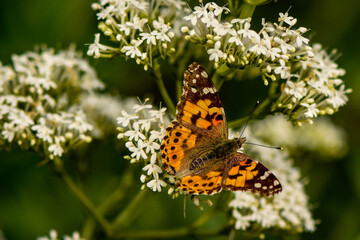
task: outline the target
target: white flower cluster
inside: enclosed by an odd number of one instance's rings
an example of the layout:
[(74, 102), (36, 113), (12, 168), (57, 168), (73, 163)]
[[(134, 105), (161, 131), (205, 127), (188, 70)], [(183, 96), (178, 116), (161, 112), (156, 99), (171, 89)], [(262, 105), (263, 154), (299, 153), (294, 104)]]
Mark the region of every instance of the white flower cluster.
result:
[(276, 115), (274, 116), (269, 116), (263, 120), (254, 122), (250, 126), (251, 132), (257, 137), (264, 141), (273, 144), (271, 145), (281, 146), (288, 150), (292, 155), (296, 156), (300, 153), (309, 152), (313, 155), (322, 159), (331, 160), (342, 157), (347, 151), (348, 147), (346, 143), (346, 136), (344, 130), (338, 126), (334, 125), (328, 118), (322, 117), (315, 120), (313, 125), (307, 124), (300, 128), (295, 127), (281, 115)]
[(41, 152), (51, 159), (62, 156), (69, 148), (74, 147), (79, 143), (83, 143), (91, 141), (89, 133), (93, 128), (83, 110), (78, 102), (82, 94), (87, 94), (104, 87), (97, 78), (94, 70), (71, 46), (68, 50), (55, 53), (54, 49), (46, 49), (36, 52), (29, 52), (22, 55), (16, 55), (12, 57), (13, 67), (0, 65), (0, 148), (16, 144), (23, 148)]
[[(119, 129), (121, 132), (118, 136), (119, 139), (124, 139), (128, 142), (124, 144), (131, 153), (130, 156), (125, 156), (126, 159), (130, 159), (131, 163), (141, 162), (145, 165), (142, 169), (145, 173), (141, 175), (140, 179), (142, 183), (146, 183), (146, 186), (154, 191), (160, 192), (162, 188), (167, 186), (167, 184), (164, 180), (169, 177), (166, 181), (174, 182), (174, 179), (164, 172), (161, 167), (161, 160), (159, 156), (160, 145), (165, 133), (165, 129), (164, 124), (170, 122), (166, 119), (165, 114), (166, 108), (161, 108), (158, 110), (154, 110), (152, 105), (148, 103), (148, 98), (143, 103), (137, 104), (133, 106), (132, 113), (130, 114), (124, 110), (121, 111), (121, 117), (118, 118)], [(123, 128), (126, 128), (125, 132)]]
[(234, 18), (229, 21), (223, 21), (223, 15), (229, 13), (229, 9), (219, 6), (215, 3), (211, 2), (204, 5), (197, 6), (192, 13), (184, 18), (189, 22), (189, 26), (185, 26), (180, 29), (187, 34), (186, 39), (204, 46), (209, 54), (209, 60), (214, 62), (216, 68), (225, 65), (231, 68), (244, 69), (249, 66), (257, 68), (266, 86), (271, 82), (278, 82), (278, 88), (281, 94), (272, 97), (275, 101), (272, 108), (272, 112), (281, 112), (289, 117), (292, 122), (299, 125), (304, 121), (310, 122), (319, 115), (332, 114), (341, 106), (345, 105), (348, 99), (346, 95), (352, 90), (346, 90), (343, 81), (339, 78), (346, 72), (337, 65), (320, 45), (309, 46), (309, 40), (302, 35), (309, 30), (303, 27), (294, 29), (297, 19), (281, 12), (277, 22), (271, 24), (262, 19), (262, 27), (258, 33), (251, 29), (251, 19), (242, 19)]
[[(255, 226), (259, 226), (263, 229), (271, 230), (274, 229), (292, 232), (315, 231), (315, 221), (312, 217), (309, 207), (308, 198), (305, 193), (299, 170), (294, 167), (286, 151), (282, 151), (261, 147), (251, 148), (251, 152), (247, 151), (249, 155), (265, 164), (277, 177), (280, 181), (283, 187), (283, 191), (271, 198), (272, 199), (246, 192), (234, 192), (234, 199), (228, 204), (232, 210), (232, 214), (235, 220), (235, 228), (239, 230), (251, 230)], [(260, 141), (250, 136), (251, 141), (259, 142)]]
[[(52, 230), (49, 231), (49, 236), (46, 236), (38, 237), (37, 240), (60, 240), (60, 237), (59, 239), (57, 231), (52, 229)], [(83, 238), (81, 238), (79, 232), (75, 231), (72, 235), (72, 236), (65, 235), (63, 236), (63, 240), (86, 240)]]
[(184, 26), (181, 30), (187, 34), (187, 39), (205, 46), (209, 55), (209, 60), (215, 62), (215, 67), (225, 64), (231, 67), (243, 69), (247, 66), (255, 66), (259, 68), (266, 85), (269, 79), (273, 81), (278, 78), (285, 79), (289, 77), (290, 73), (290, 62), (294, 60), (307, 59), (313, 56), (312, 49), (307, 45), (310, 40), (302, 36), (308, 30), (302, 26), (296, 29), (291, 29), (296, 23), (296, 19), (290, 16), (281, 13), (277, 23), (272, 24), (268, 23), (263, 19), (261, 31), (257, 32), (251, 29), (251, 18), (243, 19), (233, 18), (229, 21), (222, 21), (222, 14), (231, 12), (225, 7), (221, 7), (213, 2), (203, 5), (195, 7), (193, 12), (184, 18), (191, 23), (189, 27)]
[(287, 115), (292, 122), (300, 125), (303, 120), (312, 123), (312, 119), (320, 115), (332, 114), (337, 111), (339, 107), (345, 105), (348, 100), (347, 94), (351, 92), (351, 89), (345, 89), (344, 82), (339, 78), (345, 74), (345, 71), (337, 66), (337, 65), (332, 59), (333, 56), (327, 54), (320, 44), (314, 44), (313, 49), (314, 57), (308, 59), (299, 63), (299, 69), (296, 73), (291, 75), (287, 80), (284, 89), (274, 105), (272, 111), (279, 111)]
[(160, 56), (163, 58), (175, 52), (173, 39), (176, 33), (173, 29), (174, 22), (183, 12), (184, 2), (179, 0), (164, 1), (160, 0), (154, 0), (150, 1), (142, 0), (100, 0), (100, 2), (92, 5), (93, 9), (98, 11), (97, 16), (100, 21), (99, 28), (110, 40), (116, 43), (116, 47), (107, 46), (99, 43), (100, 37), (100, 33), (96, 34), (94, 43), (89, 46), (88, 55), (96, 57), (111, 57), (116, 55), (123, 54), (127, 57), (135, 59), (138, 64), (144, 64), (146, 70), (152, 63), (153, 59)]

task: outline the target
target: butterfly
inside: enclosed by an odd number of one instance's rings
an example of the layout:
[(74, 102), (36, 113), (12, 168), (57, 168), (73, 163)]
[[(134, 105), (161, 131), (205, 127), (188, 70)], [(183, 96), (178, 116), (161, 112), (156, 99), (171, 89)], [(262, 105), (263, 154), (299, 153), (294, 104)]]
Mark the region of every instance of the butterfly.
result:
[(207, 195), (213, 194), (219, 192), (223, 189), (238, 191), (248, 191), (262, 195), (271, 196), (281, 191), (282, 187), (278, 179), (261, 163), (242, 153), (237, 152), (245, 141), (245, 137), (230, 139), (228, 137), (228, 129), (224, 109), (220, 100), (219, 95), (212, 81), (202, 65), (193, 62), (184, 73), (183, 92), (177, 105), (176, 110), (176, 119), (166, 128), (166, 132), (161, 146), (162, 163), (165, 170), (176, 177), (176, 186), (181, 189), (183, 193), (194, 195), (202, 194)]

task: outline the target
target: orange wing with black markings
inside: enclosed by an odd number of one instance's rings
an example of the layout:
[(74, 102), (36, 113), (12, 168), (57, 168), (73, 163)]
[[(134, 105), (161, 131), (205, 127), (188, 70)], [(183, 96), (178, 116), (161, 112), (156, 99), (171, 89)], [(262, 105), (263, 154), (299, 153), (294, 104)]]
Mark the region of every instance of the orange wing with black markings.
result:
[(174, 175), (182, 169), (180, 168), (184, 169), (186, 164), (185, 159), (190, 158), (188, 157), (192, 155), (188, 152), (194, 152), (193, 148), (195, 147), (198, 135), (193, 133), (190, 129), (183, 126), (176, 121), (173, 121), (170, 126), (166, 129), (166, 133), (164, 137), (163, 142), (161, 146), (163, 166), (168, 172)]
[(228, 133), (224, 110), (217, 92), (211, 79), (203, 67), (196, 63), (192, 63), (184, 74), (184, 80), (183, 93), (177, 106), (177, 113), (176, 118), (166, 130), (166, 133), (161, 146), (163, 166), (169, 172), (174, 175), (178, 175), (188, 171), (190, 165), (193, 160), (207, 150), (210, 146), (209, 139), (213, 140), (227, 138)]
[(213, 83), (205, 69), (199, 63), (194, 63), (189, 66), (189, 68), (184, 74), (184, 80), (183, 93), (177, 106), (177, 114), (176, 118), (179, 123), (198, 133), (204, 134), (212, 139), (221, 137), (223, 138), (227, 138), (228, 134), (226, 119), (224, 110), (218, 93)]
[(271, 196), (281, 191), (282, 187), (279, 181), (264, 165), (257, 161), (244, 154), (240, 153), (235, 153), (232, 155), (230, 155), (227, 161), (227, 167), (224, 175), (222, 181), (222, 189), (229, 189), (235, 191), (248, 191), (262, 195)]
[(195, 175), (188, 175), (182, 178), (181, 177), (177, 183), (176, 182), (177, 187), (181, 189), (182, 191), (192, 195), (196, 195), (203, 194), (210, 195), (218, 192), (222, 190), (222, 179), (223, 171), (210, 171), (205, 174)]

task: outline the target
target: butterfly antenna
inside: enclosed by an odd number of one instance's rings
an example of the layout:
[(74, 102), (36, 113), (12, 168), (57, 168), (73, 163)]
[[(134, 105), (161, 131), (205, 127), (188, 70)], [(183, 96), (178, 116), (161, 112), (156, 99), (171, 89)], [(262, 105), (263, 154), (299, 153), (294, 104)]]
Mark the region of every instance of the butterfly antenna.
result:
[(252, 115), (256, 108), (259, 104), (259, 100), (258, 102), (257, 100), (253, 108), (250, 113), (248, 118), (240, 134), (240, 138), (241, 138), (248, 124), (252, 117)]
[(261, 146), (262, 147), (274, 149), (283, 150), (283, 147), (271, 146), (264, 145), (255, 143), (247, 142), (242, 143), (244, 144), (248, 144), (257, 146)]

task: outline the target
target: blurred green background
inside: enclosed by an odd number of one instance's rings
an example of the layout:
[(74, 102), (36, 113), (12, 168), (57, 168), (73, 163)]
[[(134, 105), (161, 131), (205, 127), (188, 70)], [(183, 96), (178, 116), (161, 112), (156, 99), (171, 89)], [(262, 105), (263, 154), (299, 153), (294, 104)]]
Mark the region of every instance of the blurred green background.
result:
[[(298, 159), (296, 164), (301, 167), (303, 176), (309, 180), (306, 190), (313, 208), (314, 218), (321, 220), (315, 232), (290, 237), (286, 239), (360, 239), (360, 149), (359, 145), (360, 137), (360, 33), (359, 29), (360, 15), (360, 0), (319, 0), (287, 1), (283, 0), (278, 2), (258, 7), (252, 19), (258, 22), (264, 16), (267, 20), (276, 21), (279, 12), (285, 12), (291, 7), (290, 14), (298, 19), (297, 26), (303, 26), (311, 29), (312, 42), (320, 42), (327, 49), (337, 48), (342, 55), (336, 62), (347, 71), (344, 79), (347, 88), (354, 89), (348, 104), (332, 117), (333, 121), (345, 129), (348, 135), (349, 151), (345, 158), (334, 161), (316, 161), (310, 165), (304, 160)], [(0, 228), (8, 239), (34, 239), (38, 236), (47, 234), (50, 229), (54, 228), (61, 234), (69, 234), (76, 230), (81, 230), (81, 223), (84, 217), (83, 209), (64, 184), (45, 166), (37, 168), (37, 163), (41, 161), (35, 154), (24, 152), (0, 152)], [(44, 43), (50, 47), (65, 48), (71, 43), (76, 43), (78, 49), (86, 53), (88, 43), (93, 41), (95, 32), (98, 32), (95, 12), (91, 9), (89, 0), (14, 0), (0, 2), (0, 60), (5, 64), (11, 64), (11, 54), (20, 54), (33, 49), (34, 45)], [(89, 162), (87, 180), (88, 192), (95, 203), (99, 203), (113, 188), (128, 164), (119, 154), (120, 145), (114, 137), (105, 141), (92, 143), (96, 148), (84, 156)], [(111, 61), (90, 59), (91, 64), (98, 70), (98, 75), (108, 86), (110, 92), (128, 96), (151, 96), (159, 102), (160, 96), (155, 84), (149, 75), (133, 62), (120, 59)], [(146, 202), (144, 214), (133, 227), (149, 229), (173, 227), (177, 224), (182, 225), (191, 222), (191, 217), (184, 219), (182, 215), (182, 199), (172, 201), (165, 194), (153, 194)], [(226, 91), (226, 96), (223, 100), (227, 112), (232, 112), (231, 105), (238, 95), (236, 88), (230, 83), (224, 85), (222, 96)], [(262, 82), (254, 82), (246, 86), (252, 94), (251, 88), (259, 87)], [(250, 106), (259, 96), (254, 95), (243, 106)], [(167, 85), (173, 88), (172, 82), (168, 80)], [(249, 107), (245, 107), (243, 112), (248, 112)], [(138, 181), (139, 172), (134, 180)], [(135, 83), (129, 79), (137, 79)]]

